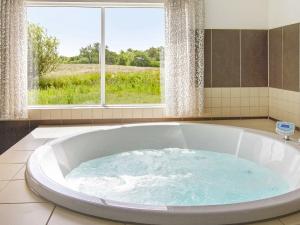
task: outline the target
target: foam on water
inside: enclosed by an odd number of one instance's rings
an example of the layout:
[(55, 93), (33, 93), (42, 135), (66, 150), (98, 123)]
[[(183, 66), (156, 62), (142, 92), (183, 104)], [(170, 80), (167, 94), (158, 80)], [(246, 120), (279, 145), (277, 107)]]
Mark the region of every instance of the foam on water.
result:
[(213, 205), (234, 203), (250, 201), (267, 198), (285, 193), (289, 191), (289, 187), (286, 181), (278, 175), (266, 168), (244, 159), (238, 158), (233, 155), (208, 151), (170, 148), (168, 149), (131, 151), (108, 156), (85, 162), (74, 169), (66, 176), (66, 180), (70, 188), (80, 192), (106, 199), (124, 202), (154, 205), (175, 205), (182, 206), (205, 205)]

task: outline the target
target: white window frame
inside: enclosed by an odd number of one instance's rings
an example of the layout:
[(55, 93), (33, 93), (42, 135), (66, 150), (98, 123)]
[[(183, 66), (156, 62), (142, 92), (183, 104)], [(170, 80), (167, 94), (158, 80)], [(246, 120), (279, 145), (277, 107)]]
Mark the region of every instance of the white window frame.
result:
[(64, 1), (56, 0), (29, 0), (25, 2), (27, 7), (76, 7), (97, 8), (101, 10), (100, 25), (100, 30), (101, 34), (100, 41), (99, 57), (100, 65), (100, 84), (101, 88), (100, 99), (100, 103), (91, 105), (76, 104), (64, 105), (31, 105), (27, 108), (32, 109), (44, 108), (55, 109), (59, 108), (60, 109), (67, 108), (65, 109), (84, 108), (140, 108), (138, 107), (147, 108), (160, 108), (166, 105), (162, 103), (154, 104), (116, 104), (110, 105), (106, 104), (105, 76), (105, 36), (105, 9), (108, 8), (163, 8), (164, 6), (162, 0), (110, 0), (108, 3), (107, 0), (89, 0), (85, 1), (81, 0), (62, 0)]

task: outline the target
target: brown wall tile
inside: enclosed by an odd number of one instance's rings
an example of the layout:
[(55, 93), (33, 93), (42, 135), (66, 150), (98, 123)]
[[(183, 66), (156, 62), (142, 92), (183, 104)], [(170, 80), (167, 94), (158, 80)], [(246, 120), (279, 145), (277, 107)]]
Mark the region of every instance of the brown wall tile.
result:
[(294, 91), (299, 91), (299, 24), (295, 24), (283, 27), (283, 89)]
[(263, 87), (268, 86), (268, 32), (265, 30), (242, 30), (241, 37), (241, 87)]
[(31, 132), (30, 124), (29, 121), (0, 121), (0, 154), (1, 154), (29, 133)]
[(240, 30), (212, 30), (212, 87), (239, 87), (240, 85)]
[(204, 68), (204, 86), (207, 87), (211, 87), (211, 32), (213, 32), (209, 29), (207, 29), (206, 31), (205, 29), (204, 47), (204, 63), (205, 61)]
[(283, 85), (282, 78), (282, 28), (277, 28), (275, 29), (271, 29), (269, 32), (269, 86), (271, 87), (278, 88), (282, 88), (282, 83)]

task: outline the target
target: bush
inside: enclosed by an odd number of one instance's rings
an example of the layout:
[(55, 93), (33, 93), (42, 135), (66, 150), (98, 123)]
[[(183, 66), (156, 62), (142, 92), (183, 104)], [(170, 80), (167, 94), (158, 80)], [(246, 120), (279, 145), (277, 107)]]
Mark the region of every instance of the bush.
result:
[[(100, 100), (100, 76), (97, 72), (93, 74), (88, 74), (52, 76), (53, 77), (47, 76), (41, 77), (39, 81), (39, 89), (31, 90), (29, 93), (30, 98), (29, 99), (30, 104), (42, 104), (40, 105), (49, 104), (99, 104)], [(135, 72), (119, 72), (106, 74), (106, 88), (107, 104), (135, 104), (156, 103), (160, 103), (160, 74), (158, 70), (147, 70), (149, 71)]]

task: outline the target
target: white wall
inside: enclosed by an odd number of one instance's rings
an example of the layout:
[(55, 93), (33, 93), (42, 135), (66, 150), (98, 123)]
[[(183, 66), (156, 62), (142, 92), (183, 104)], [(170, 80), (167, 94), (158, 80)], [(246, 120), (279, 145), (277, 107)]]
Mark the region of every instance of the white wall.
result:
[(209, 29), (268, 29), (268, 0), (205, 0), (206, 10), (206, 28)]
[(269, 2), (268, 10), (269, 18), (269, 28), (274, 28), (300, 22), (300, 0), (268, 0)]

